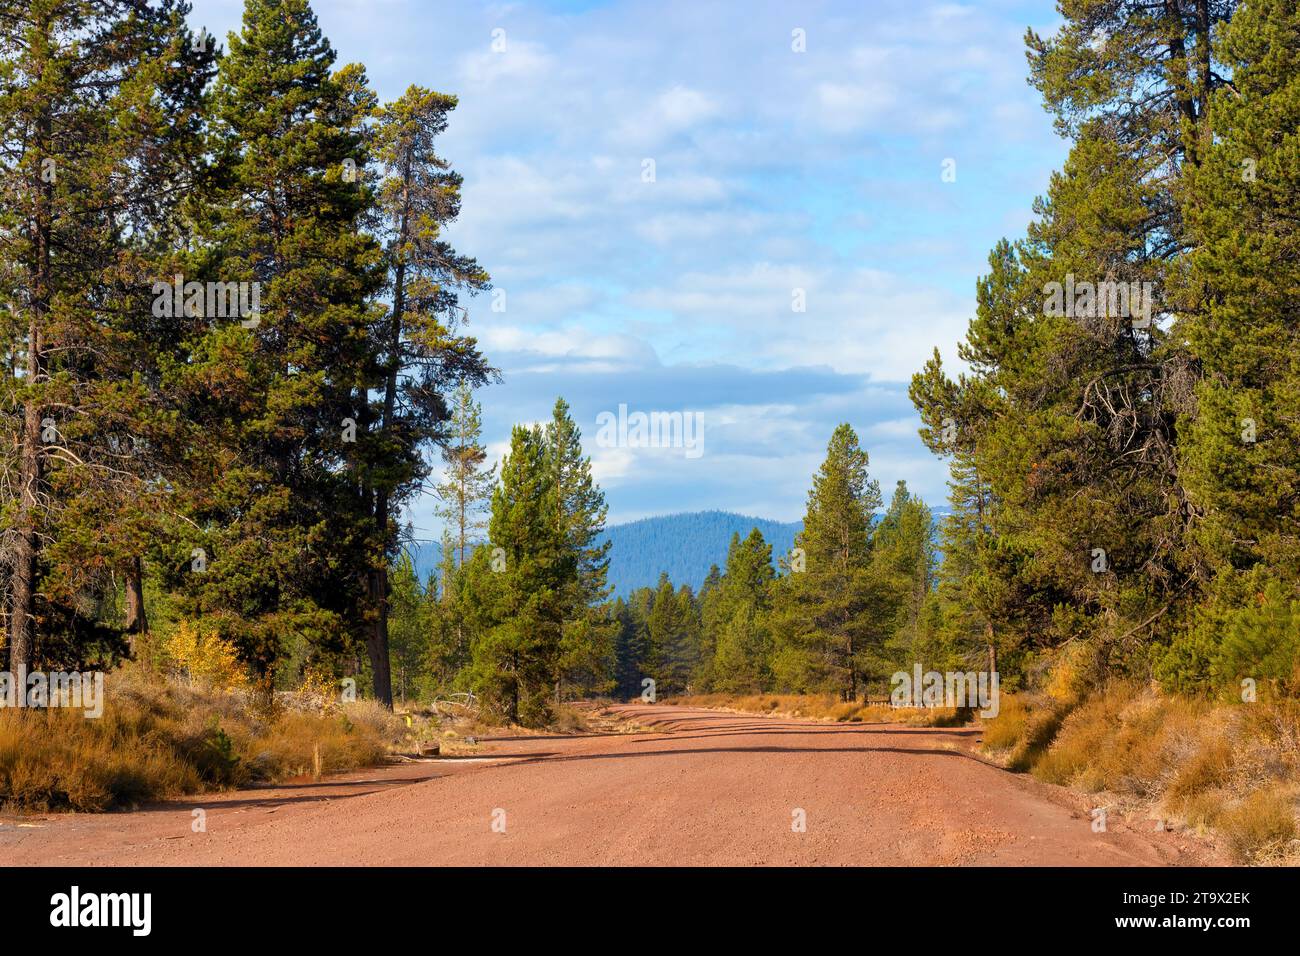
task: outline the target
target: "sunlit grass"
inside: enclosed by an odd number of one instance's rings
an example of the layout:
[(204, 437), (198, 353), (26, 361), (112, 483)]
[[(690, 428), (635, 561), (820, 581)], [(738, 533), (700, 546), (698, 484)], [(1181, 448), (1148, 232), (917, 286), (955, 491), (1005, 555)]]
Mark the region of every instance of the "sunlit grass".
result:
[(1300, 795), (1300, 703), (1288, 700), (1234, 704), (1162, 694), (1141, 683), (1115, 681), (1079, 698), (1048, 694), (1004, 696), (1000, 715), (986, 724), (983, 747), (1013, 769), (1027, 770), (1040, 779), (1087, 792), (1115, 794), (1150, 807), (1166, 819), (1218, 837), (1225, 849), (1240, 863), (1295, 862), (1300, 859), (1300, 827), (1297, 820)]
[(144, 801), (307, 774), (351, 769), (378, 763), (400, 738), (402, 724), (377, 705), (367, 701), (321, 707), (312, 695), (283, 695), (267, 700), (244, 688), (220, 689), (156, 675), (130, 665), (106, 676), (104, 714), (94, 720), (71, 708), (0, 710), (0, 805), (11, 810), (65, 809), (95, 811), (135, 805)]

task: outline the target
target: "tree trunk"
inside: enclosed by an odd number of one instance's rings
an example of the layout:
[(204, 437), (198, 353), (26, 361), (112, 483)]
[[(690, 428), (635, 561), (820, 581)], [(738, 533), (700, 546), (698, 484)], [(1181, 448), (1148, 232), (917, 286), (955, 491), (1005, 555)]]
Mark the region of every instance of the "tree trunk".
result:
[(996, 646), (993, 640), (993, 628), (990, 621), (986, 626), (987, 645), (990, 679), (991, 680), (993, 674), (997, 673), (998, 662), (997, 661), (997, 651)]
[[(37, 528), (38, 487), (41, 480), (41, 408), (33, 396), (24, 401), (24, 421), (20, 439), (18, 508), (15, 517), (16, 538), (11, 576), (10, 670), (13, 675), (26, 674), (32, 662), (35, 640), (35, 600), (38, 545)], [(37, 188), (34, 229), (35, 257), (30, 269), (32, 284), (24, 386), (39, 389), (42, 376), (44, 318), (49, 304), (51, 268), (51, 219), (52, 183), (42, 182)], [(50, 137), (52, 121), (47, 111), (39, 121), (37, 154), (43, 154)]]
[[(393, 701), (388, 626), (388, 571), (386, 566), (381, 565), (372, 568), (369, 577), (369, 594), (375, 613), (367, 639), (367, 650), (372, 670), (372, 678), (375, 697), (386, 709), (393, 709)], [(386, 516), (387, 508), (387, 496), (381, 492), (377, 496), (377, 510)]]
[[(388, 620), (389, 614), (388, 590), (389, 498), (387, 489), (379, 489), (374, 496), (374, 517), (381, 550), (380, 561), (370, 574), (370, 595), (376, 615), (367, 640), (367, 648), (372, 668), (374, 692), (377, 700), (390, 711), (393, 706)], [(388, 335), (388, 365), (385, 383), (381, 430), (387, 433), (395, 413), (400, 365), (400, 349), (405, 307), (405, 263), (399, 256), (395, 268), (394, 296)], [(408, 232), (408, 204), (404, 197), (399, 234), (399, 247), (405, 242)], [(407, 167), (406, 177), (408, 184), (411, 175)]]
[(136, 635), (148, 634), (148, 625), (143, 596), (143, 572), (142, 559), (137, 556), (128, 565), (125, 577), (125, 631), (131, 635), (131, 652), (134, 657), (136, 649)]
[[(25, 403), (20, 455), (19, 480), (20, 485), (11, 586), (12, 600), (9, 641), (10, 648), (9, 669), (12, 675), (24, 675), (30, 669), (35, 636), (34, 609), (37, 539), (35, 526), (37, 501), (36, 488), (40, 478), (40, 463), (38, 447), (40, 439), (40, 411), (33, 401)], [(38, 364), (39, 345), (37, 327), (34, 320), (29, 337), (28, 374), (32, 375)]]
[(848, 696), (845, 702), (854, 702), (857, 698), (857, 691), (856, 670), (854, 660), (854, 649), (852, 636), (847, 637), (848, 667), (848, 673), (849, 681)]
[(518, 654), (513, 652), (512, 657), (512, 672), (511, 695), (510, 711), (508, 716), (510, 724), (519, 724), (519, 677)]

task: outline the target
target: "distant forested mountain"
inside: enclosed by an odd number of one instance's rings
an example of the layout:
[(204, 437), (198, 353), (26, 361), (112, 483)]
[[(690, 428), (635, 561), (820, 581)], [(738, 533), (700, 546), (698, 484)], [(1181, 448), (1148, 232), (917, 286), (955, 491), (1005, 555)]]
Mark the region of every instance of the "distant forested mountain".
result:
[(698, 591), (712, 564), (724, 565), (731, 536), (736, 532), (743, 538), (756, 526), (772, 547), (774, 561), (793, 547), (795, 536), (803, 525), (800, 521), (786, 523), (721, 511), (707, 511), (653, 517), (609, 527), (606, 534), (611, 543), (609, 581), (616, 595), (625, 595), (638, 587), (655, 585), (662, 571), (667, 572), (674, 585), (687, 584)]
[[(712, 564), (724, 565), (732, 533), (739, 533), (742, 538), (757, 526), (767, 543), (772, 545), (774, 565), (779, 557), (788, 553), (802, 525), (801, 521), (781, 522), (717, 510), (652, 517), (609, 527), (605, 537), (612, 542), (608, 580), (615, 596), (625, 596), (638, 587), (655, 587), (661, 573), (666, 571), (675, 585), (686, 583), (697, 591)], [(437, 541), (407, 546), (422, 581), (438, 567), (440, 551)], [(950, 510), (945, 506), (932, 509), (936, 521)]]

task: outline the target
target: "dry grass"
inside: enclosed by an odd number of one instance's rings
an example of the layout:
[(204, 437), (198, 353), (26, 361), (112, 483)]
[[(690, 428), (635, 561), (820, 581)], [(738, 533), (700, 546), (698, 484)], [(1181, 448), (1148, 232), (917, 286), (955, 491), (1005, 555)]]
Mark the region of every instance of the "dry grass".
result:
[(986, 725), (983, 747), (1015, 769), (1028, 770), (1040, 779), (1092, 793), (1105, 793), (1201, 832), (1215, 833), (1238, 863), (1300, 863), (1300, 821), (1296, 818), (1300, 793), (1300, 704), (1291, 700), (1235, 705), (1161, 694), (1144, 685), (1114, 681), (1097, 692), (1079, 698), (1047, 694), (1003, 697), (1001, 714)]
[(594, 733), (618, 733), (639, 732), (624, 717), (615, 718), (601, 701), (575, 701), (554, 706), (551, 720), (544, 727), (525, 727), (494, 720), (471, 707), (457, 707), (449, 712), (416, 705), (399, 708), (398, 718), (407, 723), (405, 739), (414, 751), (437, 745), (442, 756), (471, 756), (483, 752), (483, 743), (505, 733), (512, 736), (542, 736), (552, 734), (578, 735)]
[(244, 689), (219, 690), (155, 676), (130, 665), (106, 676), (104, 713), (99, 719), (87, 719), (78, 709), (0, 709), (0, 804), (10, 810), (52, 810), (101, 811), (174, 796), (306, 774), (352, 769), (380, 762), (400, 736), (401, 724), (372, 702), (322, 706), (293, 694), (272, 698)]
[(842, 701), (834, 695), (778, 695), (768, 694), (740, 696), (725, 694), (678, 696), (665, 702), (682, 706), (785, 717), (856, 723), (897, 723), (913, 726), (947, 727), (964, 723), (966, 718), (956, 708), (896, 708), (886, 705)]

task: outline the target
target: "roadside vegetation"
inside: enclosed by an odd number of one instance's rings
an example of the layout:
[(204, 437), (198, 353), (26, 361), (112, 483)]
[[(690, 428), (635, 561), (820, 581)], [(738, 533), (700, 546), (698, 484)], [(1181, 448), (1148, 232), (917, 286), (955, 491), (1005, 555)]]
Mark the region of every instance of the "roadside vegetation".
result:
[[(277, 690), (241, 665), (235, 645), (217, 634), (184, 621), (156, 641), (142, 641), (137, 658), (105, 675), (103, 714), (89, 720), (78, 707), (0, 708), (0, 811), (21, 812), (114, 810), (185, 795), (323, 775), (383, 764), (393, 756), (462, 756), (481, 752), (479, 737), (503, 730), (501, 720), (472, 703), (442, 701), (390, 711), (371, 698), (348, 699), (339, 683), (319, 671), (309, 671), (293, 689)], [(586, 733), (593, 730), (635, 732), (635, 725), (613, 719), (598, 701), (587, 705), (564, 704), (554, 708), (550, 723), (542, 728), (507, 727), (514, 733)]]
[(1003, 696), (999, 715), (985, 724), (982, 749), (1011, 769), (1028, 772), (1040, 780), (1095, 795), (1096, 808), (1149, 820), (1152, 827), (1185, 828), (1198, 836), (1214, 838), (1238, 863), (1300, 865), (1300, 701), (1273, 695), (1251, 703), (1165, 694), (1158, 687), (1130, 680), (1113, 680), (1100, 689), (1088, 690), (1059, 679), (1048, 682), (1044, 691)]
[(146, 801), (374, 765), (403, 741), (403, 722), (371, 699), (339, 704), (326, 701), (311, 688), (269, 695), (250, 685), (223, 687), (204, 682), (189, 682), (129, 664), (105, 676), (106, 694), (103, 716), (87, 720), (78, 709), (0, 709), (0, 806), (7, 810), (54, 810), (99, 811), (132, 807)]

